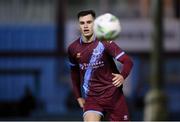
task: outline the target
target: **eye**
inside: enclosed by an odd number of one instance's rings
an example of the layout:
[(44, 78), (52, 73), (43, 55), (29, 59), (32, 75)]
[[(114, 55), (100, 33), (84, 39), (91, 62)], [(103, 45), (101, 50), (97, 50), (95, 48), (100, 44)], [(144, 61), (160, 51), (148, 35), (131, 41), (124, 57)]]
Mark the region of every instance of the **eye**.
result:
[(80, 20), (80, 25), (83, 25), (85, 23), (81, 21)]
[(93, 22), (91, 21), (87, 21), (88, 24), (91, 24)]

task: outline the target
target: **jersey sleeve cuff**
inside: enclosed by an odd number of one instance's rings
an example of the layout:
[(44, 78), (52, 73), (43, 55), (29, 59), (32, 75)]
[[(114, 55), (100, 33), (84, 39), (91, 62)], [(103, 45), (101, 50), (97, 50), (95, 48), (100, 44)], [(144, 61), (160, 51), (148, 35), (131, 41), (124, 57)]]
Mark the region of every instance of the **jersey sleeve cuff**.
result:
[(115, 57), (116, 61), (118, 59), (126, 53), (124, 51), (122, 52)]

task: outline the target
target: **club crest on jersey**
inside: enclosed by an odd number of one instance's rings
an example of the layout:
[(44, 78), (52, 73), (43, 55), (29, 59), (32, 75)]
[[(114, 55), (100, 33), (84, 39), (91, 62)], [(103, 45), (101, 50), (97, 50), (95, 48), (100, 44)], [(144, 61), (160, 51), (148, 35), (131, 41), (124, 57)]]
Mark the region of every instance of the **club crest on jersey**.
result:
[(81, 57), (81, 53), (77, 53), (76, 56), (76, 58), (80, 58)]

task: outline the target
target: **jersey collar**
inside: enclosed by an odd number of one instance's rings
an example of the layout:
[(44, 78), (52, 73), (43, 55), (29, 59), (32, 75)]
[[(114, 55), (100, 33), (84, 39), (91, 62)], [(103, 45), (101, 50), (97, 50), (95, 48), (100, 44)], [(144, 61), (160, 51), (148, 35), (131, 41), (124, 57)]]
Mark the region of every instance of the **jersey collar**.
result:
[[(81, 44), (85, 43), (83, 41), (83, 36), (81, 34), (80, 39), (80, 44)], [(93, 34), (94, 38), (93, 36), (93, 43), (96, 39), (96, 36), (94, 35)]]

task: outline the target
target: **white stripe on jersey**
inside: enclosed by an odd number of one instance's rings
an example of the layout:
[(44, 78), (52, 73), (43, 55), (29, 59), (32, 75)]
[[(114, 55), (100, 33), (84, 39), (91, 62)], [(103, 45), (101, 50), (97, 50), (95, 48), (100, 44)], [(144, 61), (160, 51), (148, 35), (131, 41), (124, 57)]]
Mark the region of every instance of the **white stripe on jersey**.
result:
[(125, 54), (125, 52), (122, 52), (115, 57), (116, 60), (121, 57), (121, 56)]

